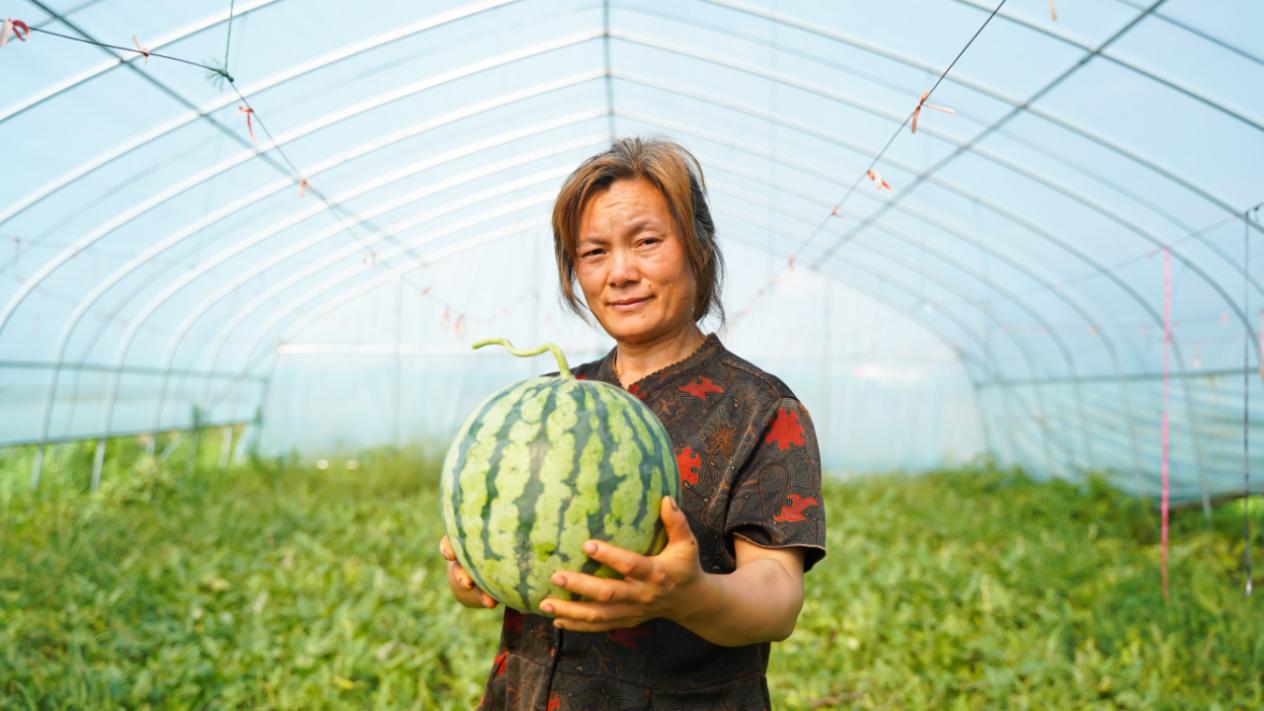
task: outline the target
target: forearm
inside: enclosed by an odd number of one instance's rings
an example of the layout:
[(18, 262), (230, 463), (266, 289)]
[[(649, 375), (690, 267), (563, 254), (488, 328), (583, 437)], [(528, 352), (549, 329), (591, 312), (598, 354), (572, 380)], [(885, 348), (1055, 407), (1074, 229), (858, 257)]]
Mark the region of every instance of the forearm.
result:
[(781, 564), (772, 559), (751, 561), (729, 574), (704, 574), (698, 584), (695, 608), (674, 621), (712, 643), (722, 646), (738, 646), (786, 639), (792, 632), (803, 602), (802, 582), (790, 575)]

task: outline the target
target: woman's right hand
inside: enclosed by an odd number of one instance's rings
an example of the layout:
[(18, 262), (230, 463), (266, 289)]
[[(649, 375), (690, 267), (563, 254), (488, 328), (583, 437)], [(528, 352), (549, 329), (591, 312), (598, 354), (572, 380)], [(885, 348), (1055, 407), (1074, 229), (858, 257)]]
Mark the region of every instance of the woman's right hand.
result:
[(450, 546), (448, 536), (441, 537), (440, 550), (442, 556), (447, 562), (447, 574), (449, 586), (455, 599), (464, 606), (474, 608), (493, 608), (497, 606), (497, 601), (477, 587), (474, 583), (472, 578), (457, 561), (455, 555)]

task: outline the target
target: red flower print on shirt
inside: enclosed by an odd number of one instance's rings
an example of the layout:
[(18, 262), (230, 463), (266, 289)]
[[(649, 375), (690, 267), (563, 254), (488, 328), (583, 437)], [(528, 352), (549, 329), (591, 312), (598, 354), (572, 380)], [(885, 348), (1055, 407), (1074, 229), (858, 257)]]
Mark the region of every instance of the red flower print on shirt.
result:
[(792, 445), (804, 446), (804, 428), (799, 422), (798, 413), (785, 408), (780, 408), (778, 414), (765, 438), (765, 443), (775, 443), (778, 449), (784, 451)]
[(787, 505), (783, 505), (781, 512), (773, 517), (773, 521), (784, 523), (806, 521), (803, 513), (807, 508), (819, 504), (815, 498), (807, 497), (803, 497), (797, 494), (789, 494), (786, 498), (791, 502)]
[(502, 649), (495, 658), (493, 665), (494, 676), (500, 676), (504, 674), (507, 663), (507, 658), (508, 654), (507, 649)]
[(550, 695), (546, 710), (547, 711), (560, 711), (561, 707), (561, 700), (558, 692), (554, 692)]
[(639, 384), (635, 383), (627, 388), (629, 393), (635, 396), (639, 399), (644, 400), (644, 398), (641, 394)]
[(678, 470), (682, 483), (689, 485), (696, 485), (699, 480), (699, 474), (701, 463), (701, 458), (699, 454), (693, 451), (690, 447), (686, 446), (678, 450), (676, 454), (676, 459)]
[(609, 639), (629, 649), (639, 649), (637, 640), (650, 635), (650, 632), (642, 626), (613, 630), (607, 633)]
[(701, 399), (706, 400), (708, 394), (713, 393), (724, 393), (723, 388), (717, 385), (708, 378), (704, 376), (692, 380), (689, 384), (679, 387), (679, 390)]

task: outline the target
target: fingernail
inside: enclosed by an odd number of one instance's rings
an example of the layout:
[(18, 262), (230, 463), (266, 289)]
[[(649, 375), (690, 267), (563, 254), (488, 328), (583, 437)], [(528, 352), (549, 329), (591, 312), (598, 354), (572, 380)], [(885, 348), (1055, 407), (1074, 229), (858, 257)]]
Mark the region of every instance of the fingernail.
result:
[(468, 578), (464, 578), (462, 581), (462, 585), (467, 589), (473, 589), (473, 581)]
[(553, 624), (555, 627), (560, 629), (563, 628), (563, 623), (559, 620), (555, 620)]
[(667, 498), (670, 506), (673, 511), (677, 511), (679, 510), (677, 505), (673, 498), (669, 496)]
[(565, 586), (567, 582), (566, 577), (560, 574), (557, 574), (552, 577), (552, 583), (557, 586)]
[(552, 604), (546, 602), (541, 604), (540, 608), (543, 612), (551, 614), (554, 612), (554, 608)]
[(597, 553), (597, 544), (593, 542), (589, 542), (585, 544), (584, 549), (585, 553), (589, 554), (589, 555)]

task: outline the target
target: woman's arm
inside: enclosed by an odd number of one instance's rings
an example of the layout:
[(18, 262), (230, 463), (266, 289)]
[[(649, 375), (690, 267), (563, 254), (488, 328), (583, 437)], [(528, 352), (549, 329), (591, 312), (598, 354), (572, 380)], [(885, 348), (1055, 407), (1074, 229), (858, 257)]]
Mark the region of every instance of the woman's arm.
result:
[(584, 602), (546, 598), (540, 610), (555, 617), (555, 626), (573, 631), (596, 632), (631, 627), (653, 618), (670, 619), (716, 645), (735, 646), (786, 639), (793, 630), (803, 602), (803, 552), (798, 549), (768, 549), (735, 537), (736, 570), (729, 574), (712, 574), (702, 571), (698, 555), (698, 545), (683, 513), (670, 498), (664, 498), (660, 513), (668, 534), (668, 544), (659, 555), (646, 557), (603, 542), (591, 541), (585, 545), (587, 554), (625, 576), (620, 580), (600, 578), (570, 571), (560, 571), (552, 578), (555, 585), (585, 597)]

